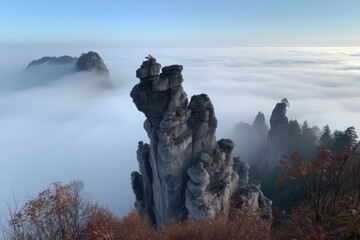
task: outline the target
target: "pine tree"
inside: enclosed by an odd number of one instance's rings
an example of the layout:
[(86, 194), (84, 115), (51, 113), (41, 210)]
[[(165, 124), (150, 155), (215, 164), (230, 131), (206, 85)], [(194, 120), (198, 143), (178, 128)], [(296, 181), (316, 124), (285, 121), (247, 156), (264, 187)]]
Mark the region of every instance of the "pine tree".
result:
[(334, 143), (334, 139), (331, 132), (330, 128), (327, 124), (325, 127), (324, 125), (322, 136), (321, 136), (319, 141), (319, 145), (325, 147), (327, 149), (331, 149), (333, 147)]
[(358, 137), (355, 130), (355, 127), (351, 126), (352, 127), (348, 127), (345, 131), (340, 131), (336, 130), (334, 133), (334, 139), (335, 137), (334, 144), (332, 151), (338, 154), (342, 154), (345, 150), (357, 144), (357, 139)]
[(357, 144), (357, 140), (358, 136), (357, 137), (356, 131), (354, 126), (350, 126), (352, 127), (348, 127), (344, 132), (345, 136), (345, 142), (346, 140), (345, 145), (348, 148), (352, 147), (350, 146), (355, 146)]

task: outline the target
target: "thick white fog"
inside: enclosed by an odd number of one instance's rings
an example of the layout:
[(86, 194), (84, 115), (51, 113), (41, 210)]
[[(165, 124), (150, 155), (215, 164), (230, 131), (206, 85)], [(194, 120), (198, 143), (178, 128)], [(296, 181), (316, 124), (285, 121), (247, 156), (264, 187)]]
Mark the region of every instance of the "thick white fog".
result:
[[(138, 112), (129, 95), (130, 90), (138, 81), (135, 76), (135, 72), (147, 54), (152, 54), (162, 65), (183, 64), (184, 88), (190, 98), (194, 94), (207, 93), (212, 100), (219, 123), (217, 132), (218, 138), (231, 137), (235, 124), (241, 121), (252, 122), (258, 111), (264, 112), (268, 122), (272, 110), (277, 102), (285, 97), (290, 101), (287, 117), (301, 121), (308, 120), (309, 125), (316, 125), (321, 128), (328, 123), (332, 130), (342, 130), (353, 125), (359, 132), (360, 126), (360, 48), (243, 48), (153, 49), (41, 49), (19, 48), (17, 49), (3, 49), (0, 58), (0, 212), (4, 216), (7, 211), (7, 204), (13, 205), (14, 197), (21, 203), (56, 181), (67, 183), (72, 180), (80, 179), (85, 182), (85, 192), (89, 193), (94, 201), (106, 206), (120, 216), (126, 214), (131, 207), (134, 199), (131, 188), (130, 179), (130, 171), (137, 170), (136, 149), (138, 140), (147, 140), (147, 136), (142, 126), (145, 116)], [(47, 81), (53, 71), (45, 72), (41, 76), (31, 75), (23, 72), (29, 61), (45, 56), (71, 55), (76, 57), (90, 50), (98, 52), (108, 67), (115, 89), (111, 90), (102, 89), (91, 75), (83, 73), (62, 75), (54, 81)], [(46, 83), (32, 86), (27, 83), (37, 78)], [(27, 87), (21, 88), (21, 84)]]

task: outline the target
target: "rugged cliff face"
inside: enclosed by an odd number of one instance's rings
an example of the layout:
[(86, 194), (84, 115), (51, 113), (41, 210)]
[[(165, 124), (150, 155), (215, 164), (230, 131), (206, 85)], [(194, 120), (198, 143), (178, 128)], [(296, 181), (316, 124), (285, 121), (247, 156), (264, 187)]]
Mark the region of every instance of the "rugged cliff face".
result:
[(190, 215), (196, 219), (211, 219), (217, 215), (228, 214), (230, 198), (237, 187), (239, 178), (233, 169), (233, 163), (232, 150), (234, 146), (232, 141), (227, 139), (216, 141), (215, 134), (217, 123), (213, 106), (208, 96), (204, 94), (193, 96), (189, 103), (185, 92), (182, 87), (183, 78), (181, 73), (184, 68), (180, 65), (165, 66), (160, 74), (161, 65), (151, 56), (137, 71), (136, 76), (141, 80), (132, 90), (130, 94), (138, 110), (144, 113), (146, 117), (144, 125), (150, 140), (150, 144), (139, 143), (137, 154), (140, 172), (131, 173), (132, 181), (132, 186), (137, 199), (135, 205), (139, 213), (147, 214), (155, 225), (161, 227), (172, 219), (182, 221)]
[(288, 101), (284, 98), (281, 102), (276, 104), (275, 108), (273, 109), (272, 114), (270, 120), (270, 129), (268, 133), (268, 148), (266, 168), (271, 169), (278, 164), (279, 160), (281, 160), (283, 155), (289, 155), (289, 122), (286, 116), (286, 109), (288, 106)]

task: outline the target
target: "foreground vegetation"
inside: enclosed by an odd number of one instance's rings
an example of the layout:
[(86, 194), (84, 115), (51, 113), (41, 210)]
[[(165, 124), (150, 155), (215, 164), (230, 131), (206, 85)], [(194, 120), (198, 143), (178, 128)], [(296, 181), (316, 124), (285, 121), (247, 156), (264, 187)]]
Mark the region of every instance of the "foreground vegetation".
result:
[(115, 216), (107, 209), (99, 206), (82, 197), (80, 193), (83, 186), (81, 182), (76, 181), (64, 186), (58, 183), (54, 183), (47, 189), (42, 192), (35, 198), (30, 200), (22, 207), (12, 212), (7, 226), (3, 226), (4, 238), (15, 240), (49, 239), (54, 240), (67, 240), (74, 239), (83, 240), (152, 239), (162, 240), (173, 239), (251, 239), (270, 239), (270, 233), (271, 221), (261, 221), (258, 213), (254, 212), (249, 208), (239, 209), (231, 209), (229, 216), (216, 218), (212, 221), (197, 221), (190, 219), (183, 223), (172, 222), (162, 229), (156, 230), (144, 216), (139, 216), (134, 209), (125, 217), (120, 219)]
[[(295, 154), (288, 159), (284, 159), (281, 164), (285, 171), (276, 183), (279, 186), (286, 182), (289, 190), (294, 198), (296, 204), (288, 216), (284, 215), (285, 222), (275, 231), (294, 239), (360, 239), (360, 158), (359, 145), (355, 145), (340, 155), (334, 154), (329, 150), (320, 146), (316, 159), (312, 161), (304, 161), (299, 155)], [(281, 222), (282, 217), (277, 217)]]
[(125, 218), (119, 218), (115, 216), (107, 209), (94, 204), (82, 194), (83, 184), (78, 180), (65, 185), (55, 183), (19, 208), (12, 211), (7, 225), (3, 226), (3, 235), (5, 239), (15, 240), (50, 239), (102, 240), (133, 239), (228, 239), (360, 239), (360, 157), (358, 145), (350, 148), (340, 155), (335, 154), (323, 147), (319, 148), (317, 156), (313, 161), (304, 161), (297, 153), (283, 160), (281, 164), (283, 171), (281, 176), (276, 183), (278, 186), (285, 185), (295, 199), (296, 205), (289, 214), (275, 207), (272, 221), (260, 220), (259, 213), (248, 207), (239, 208), (233, 207), (239, 205), (237, 199), (233, 199), (229, 217), (219, 217), (211, 221), (196, 221), (190, 218), (184, 223), (173, 222), (157, 231), (144, 216), (140, 216), (133, 210)]

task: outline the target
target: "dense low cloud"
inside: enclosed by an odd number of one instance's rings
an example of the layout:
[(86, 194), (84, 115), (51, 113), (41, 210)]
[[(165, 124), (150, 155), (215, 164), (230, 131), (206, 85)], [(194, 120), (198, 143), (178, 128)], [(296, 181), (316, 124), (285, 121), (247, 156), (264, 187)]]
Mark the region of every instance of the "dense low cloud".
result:
[(75, 179), (84, 180), (86, 189), (95, 200), (108, 207), (119, 215), (125, 214), (132, 206), (133, 198), (130, 181), (130, 171), (137, 170), (136, 151), (138, 140), (148, 140), (142, 125), (145, 118), (142, 113), (137, 111), (129, 95), (130, 90), (138, 81), (135, 77), (135, 71), (140, 65), (146, 55), (153, 54), (162, 65), (179, 64), (184, 65), (184, 86), (189, 98), (194, 94), (207, 93), (212, 99), (219, 122), (218, 137), (229, 137), (236, 123), (242, 121), (251, 122), (259, 110), (265, 112), (267, 122), (271, 112), (276, 103), (286, 96), (289, 101), (288, 117), (301, 121), (308, 120), (309, 124), (321, 127), (328, 123), (332, 129), (342, 130), (352, 125), (360, 130), (360, 48), (238, 48), (204, 49), (113, 49), (97, 50), (107, 65), (115, 88), (111, 90), (101, 88), (91, 74), (83, 73), (57, 75), (55, 80), (32, 86), (14, 89), (8, 86), (36, 79), (42, 82), (51, 77), (46, 74), (30, 75), (22, 72), (30, 60), (47, 55), (56, 56), (67, 54), (76, 56), (91, 49), (79, 49), (34, 50), (27, 49), (7, 50), (0, 58), (2, 64), (0, 68), (0, 187), (1, 191), (0, 212), (6, 211), (6, 203), (12, 204), (13, 196), (23, 202), (30, 195), (34, 195), (52, 182), (59, 181), (65, 183)]

